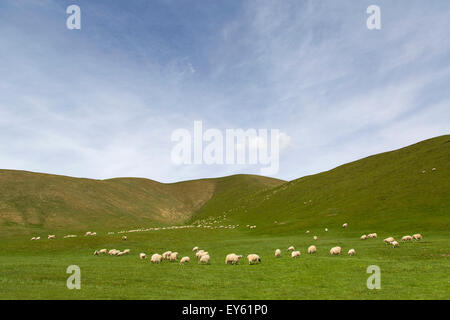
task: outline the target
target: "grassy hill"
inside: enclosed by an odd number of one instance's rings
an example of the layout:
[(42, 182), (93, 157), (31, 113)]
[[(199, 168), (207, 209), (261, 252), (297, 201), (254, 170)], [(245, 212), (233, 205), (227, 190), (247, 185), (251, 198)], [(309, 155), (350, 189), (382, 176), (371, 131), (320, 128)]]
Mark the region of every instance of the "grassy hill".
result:
[[(262, 191), (247, 197), (244, 205), (232, 211), (230, 218), (245, 224), (257, 224), (256, 232), (278, 233), (283, 232), (297, 232), (312, 228), (324, 228), (328, 225), (341, 225), (348, 221), (352, 227), (358, 228), (359, 232), (367, 232), (382, 228), (386, 230), (415, 230), (423, 232), (427, 230), (450, 230), (450, 135), (445, 135), (418, 143), (401, 149), (372, 156), (340, 166), (329, 171), (295, 180), (269, 190)], [(205, 205), (200, 211), (205, 215), (209, 214)]]
[(121, 228), (140, 227), (148, 225), (175, 224), (188, 220), (196, 211), (209, 201), (223, 202), (224, 194), (238, 198), (255, 191), (276, 186), (285, 182), (280, 180), (250, 175), (237, 175), (223, 178), (195, 180), (169, 184), (165, 184), (146, 179), (130, 178), (119, 178), (107, 180), (95, 180), (11, 170), (0, 170), (0, 231), (5, 232), (52, 230), (65, 230), (66, 232), (91, 229), (102, 230), (117, 230)]

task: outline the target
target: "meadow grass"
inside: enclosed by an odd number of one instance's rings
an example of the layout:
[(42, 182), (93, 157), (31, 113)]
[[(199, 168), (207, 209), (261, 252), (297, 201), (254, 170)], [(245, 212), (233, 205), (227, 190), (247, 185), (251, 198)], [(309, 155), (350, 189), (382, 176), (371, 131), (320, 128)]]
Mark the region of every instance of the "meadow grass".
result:
[[(128, 241), (122, 241), (119, 234), (64, 239), (32, 241), (24, 237), (2, 238), (0, 248), (0, 299), (449, 299), (450, 274), (448, 233), (427, 234), (422, 241), (403, 243), (396, 249), (383, 243), (381, 234), (377, 239), (361, 240), (346, 229), (320, 233), (317, 241), (312, 240), (312, 234), (265, 235), (239, 230), (184, 230), (154, 231), (128, 234)], [(159, 265), (150, 264), (148, 260), (140, 260), (138, 256), (141, 251), (150, 254), (167, 250), (178, 251), (181, 256), (191, 256), (191, 263), (186, 265), (165, 261)], [(66, 286), (67, 277), (66, 268), (70, 265), (78, 265), (81, 269), (81, 290), (69, 290)], [(381, 290), (369, 290), (365, 284), (369, 275), (365, 272), (369, 265), (378, 265), (381, 269)], [(130, 255), (120, 257), (110, 256), (93, 256), (93, 251), (102, 248), (132, 249)], [(211, 258), (211, 265), (198, 265), (192, 250), (193, 245), (209, 251)], [(225, 255), (232, 252), (244, 255), (239, 265), (224, 265)], [(250, 252), (261, 255), (262, 264), (250, 266), (245, 258)], [(301, 251), (301, 257), (293, 260), (286, 250), (291, 244)], [(343, 246), (342, 256), (329, 256), (329, 249), (336, 245)], [(313, 255), (306, 254), (307, 247), (314, 243), (319, 251)], [(357, 255), (352, 257), (345, 255), (350, 248), (356, 248)], [(274, 251), (277, 247), (282, 250), (282, 258), (274, 258)]]

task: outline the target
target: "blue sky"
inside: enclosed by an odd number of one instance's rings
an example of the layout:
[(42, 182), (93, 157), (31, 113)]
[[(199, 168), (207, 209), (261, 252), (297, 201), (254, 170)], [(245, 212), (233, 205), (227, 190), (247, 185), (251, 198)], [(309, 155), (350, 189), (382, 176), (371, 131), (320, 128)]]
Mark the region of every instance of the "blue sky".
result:
[[(180, 0), (120, 1), (2, 0), (0, 7), (0, 168), (25, 170), (101, 179), (123, 176), (139, 176), (166, 182), (243, 173), (259, 173), (259, 165), (174, 165), (170, 160), (172, 132), (178, 128), (192, 129), (194, 120), (202, 120), (205, 128), (256, 128), (279, 129), (289, 137), (289, 143), (281, 151), (278, 178), (289, 180), (323, 171), (369, 155), (394, 149), (450, 132), (450, 2), (446, 0), (422, 1), (366, 1), (360, 0), (338, 1), (242, 1)], [(73, 3), (81, 6), (82, 30), (67, 30), (65, 8)], [(369, 31), (366, 26), (366, 8), (372, 4), (380, 5), (382, 29)]]

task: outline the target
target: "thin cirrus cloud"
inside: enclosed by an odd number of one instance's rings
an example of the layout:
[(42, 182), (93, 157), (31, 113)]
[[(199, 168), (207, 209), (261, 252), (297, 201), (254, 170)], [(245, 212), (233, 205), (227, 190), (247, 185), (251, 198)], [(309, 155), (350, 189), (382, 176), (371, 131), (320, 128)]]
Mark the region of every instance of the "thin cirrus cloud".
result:
[(421, 1), (378, 1), (382, 14), (382, 30), (370, 32), (366, 27), (366, 9), (372, 1), (262, 1), (254, 2), (168, 1), (137, 1), (130, 4), (120, 1), (76, 1), (82, 11), (82, 30), (67, 30), (65, 8), (73, 2), (49, 0), (35, 3), (9, 0), (0, 4), (0, 146), (0, 167), (102, 179), (121, 176), (139, 176), (167, 182), (240, 173), (260, 173), (259, 165), (175, 165), (170, 161), (172, 132), (179, 128), (193, 129), (194, 120), (202, 120), (205, 128), (230, 129), (278, 129), (283, 133), (279, 172), (275, 177), (288, 180), (330, 169), (343, 163), (447, 133), (449, 128), (450, 45), (448, 12), (450, 8), (448, 1), (435, 1), (426, 4)]

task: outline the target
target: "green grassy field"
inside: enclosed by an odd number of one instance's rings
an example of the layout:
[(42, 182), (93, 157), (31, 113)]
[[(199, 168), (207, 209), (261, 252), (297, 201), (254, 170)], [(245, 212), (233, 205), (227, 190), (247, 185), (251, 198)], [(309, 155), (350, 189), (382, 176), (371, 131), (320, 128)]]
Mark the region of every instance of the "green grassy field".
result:
[[(402, 149), (359, 160), (326, 172), (285, 183), (279, 180), (243, 175), (166, 185), (142, 179), (118, 179), (99, 181), (8, 171), (0, 173), (0, 299), (450, 299), (450, 135), (427, 140)], [(139, 259), (139, 253), (161, 253), (167, 250), (175, 251), (191, 257), (191, 263), (186, 265), (165, 261), (160, 266)], [(171, 225), (202, 225), (194, 228), (127, 233), (128, 241), (121, 241), (122, 234), (107, 235), (107, 232), (154, 226)], [(249, 265), (244, 257), (237, 266), (224, 265), (225, 255), (232, 252), (244, 255), (257, 252), (263, 260), (260, 265)], [(81, 290), (68, 290), (66, 269), (70, 264), (81, 267)], [(366, 285), (368, 265), (378, 265), (381, 270), (381, 290), (369, 290)], [(424, 240), (402, 243), (395, 249), (383, 243), (384, 237), (393, 236), (399, 240), (403, 235), (421, 233)], [(194, 245), (206, 250), (211, 254), (211, 265), (198, 265), (191, 250)], [(131, 254), (124, 256), (93, 256), (94, 251), (102, 248), (131, 249)], [(291, 244), (301, 251), (301, 257), (292, 260), (286, 250)], [(169, 219), (165, 224), (159, 211), (161, 207), (181, 219)], [(343, 248), (342, 256), (329, 256), (329, 249), (337, 244)], [(378, 239), (359, 240), (360, 235), (377, 231)], [(318, 253), (310, 256), (305, 252), (310, 244), (317, 245)], [(282, 257), (275, 260), (273, 251), (278, 248), (282, 250)], [(81, 236), (88, 230), (98, 232), (96, 237)], [(77, 238), (62, 239), (68, 233), (79, 234)], [(346, 254), (350, 248), (356, 249), (356, 255), (351, 257)], [(48, 233), (56, 234), (56, 240), (46, 240)], [(217, 227), (238, 224), (233, 230)], [(31, 236), (42, 236), (40, 241), (30, 241)], [(345, 230), (341, 226), (345, 221), (350, 225)], [(246, 225), (256, 225), (256, 229), (249, 229)]]

